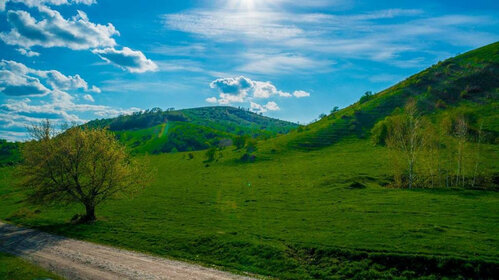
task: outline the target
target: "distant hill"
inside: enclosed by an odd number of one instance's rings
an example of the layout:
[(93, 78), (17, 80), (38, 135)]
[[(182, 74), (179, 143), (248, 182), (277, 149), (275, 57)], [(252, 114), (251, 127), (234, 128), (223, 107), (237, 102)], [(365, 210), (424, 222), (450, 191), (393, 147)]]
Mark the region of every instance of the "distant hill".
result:
[(245, 110), (227, 106), (216, 106), (177, 110), (170, 110), (164, 111), (158, 108), (121, 116), (115, 118), (90, 121), (86, 125), (90, 127), (106, 127), (115, 132), (119, 139), (137, 153), (155, 153), (199, 150), (220, 145), (229, 145), (235, 137), (243, 135), (264, 139), (289, 132), (299, 126), (295, 123), (274, 119)]
[(357, 102), (348, 107), (328, 115), (318, 121), (307, 126), (301, 127), (287, 135), (274, 140), (291, 148), (308, 150), (324, 147), (337, 142), (344, 138), (353, 136), (365, 139), (369, 134), (372, 127), (379, 121), (390, 115), (398, 108), (402, 108), (410, 98), (416, 99), (419, 109), (425, 114), (437, 115), (442, 113), (460, 109), (465, 111), (473, 116), (474, 125), (483, 120), (484, 124), (484, 130), (488, 136), (488, 141), (496, 141), (499, 136), (498, 102), (499, 92), (499, 41), (444, 61), (437, 64), (385, 90), (373, 95), (366, 94)]

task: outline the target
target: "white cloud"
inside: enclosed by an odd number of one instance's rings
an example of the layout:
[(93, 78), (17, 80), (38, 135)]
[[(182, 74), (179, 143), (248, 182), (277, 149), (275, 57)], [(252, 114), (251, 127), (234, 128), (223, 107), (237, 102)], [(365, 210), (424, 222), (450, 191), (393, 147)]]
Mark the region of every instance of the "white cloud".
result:
[(19, 49), (16, 49), (19, 53), (25, 56), (30, 57), (39, 56), (40, 54), (40, 53), (32, 51), (28, 49), (21, 48), (17, 48)]
[(263, 113), (269, 111), (277, 111), (281, 109), (279, 107), (276, 102), (270, 101), (266, 103), (268, 104), (262, 105), (254, 102), (250, 102), (250, 110), (257, 113)]
[(133, 73), (141, 73), (149, 71), (158, 71), (158, 66), (151, 60), (146, 58), (144, 54), (140, 51), (134, 51), (127, 47), (123, 47), (122, 51), (114, 48), (109, 48), (97, 50), (93, 50), (92, 52), (100, 56), (101, 58), (109, 63), (115, 64), (121, 68)]
[(280, 14), (269, 12), (253, 12), (249, 13), (245, 12), (223, 11), (208, 10), (206, 11), (194, 11), (186, 13), (172, 14), (163, 15), (163, 21), (165, 25), (171, 29), (197, 34), (205, 37), (214, 38), (225, 41), (235, 41), (241, 38), (278, 41), (297, 36), (304, 31), (294, 26), (279, 23), (280, 18)]
[(73, 76), (67, 76), (55, 70), (38, 70), (30, 68), (21, 63), (5, 60), (0, 60), (0, 91), (7, 95), (16, 96), (41, 95), (45, 95), (51, 90), (57, 89), (62, 90), (81, 89), (94, 92), (101, 91), (96, 86), (92, 86), (89, 90), (88, 83), (77, 74)]
[(151, 60), (146, 58), (142, 52), (132, 50), (124, 46), (120, 51), (115, 48), (117, 44), (113, 36), (120, 34), (111, 23), (104, 25), (91, 22), (86, 14), (82, 11), (78, 10), (76, 15), (69, 19), (65, 19), (59, 12), (48, 7), (47, 5), (78, 4), (90, 5), (96, 2), (92, 0), (30, 0), (21, 2), (27, 6), (37, 8), (41, 19), (37, 19), (28, 12), (23, 10), (11, 10), (7, 11), (7, 20), (11, 28), (9, 32), (4, 32), (0, 33), (0, 37), (6, 44), (19, 46), (18, 51), (22, 54), (28, 56), (35, 56), (40, 54), (29, 50), (32, 46), (39, 46), (47, 48), (54, 47), (64, 47), (76, 50), (82, 50), (93, 49), (92, 52), (99, 55), (103, 59), (108, 62), (115, 64), (128, 71), (138, 73), (157, 70), (157, 65)]
[(291, 97), (290, 93), (279, 90), (271, 83), (267, 81), (268, 82), (253, 81), (253, 97), (258, 98), (269, 98), (272, 96)]
[[(82, 123), (87, 121), (79, 116), (80, 113), (91, 114), (101, 117), (111, 117), (123, 114), (127, 114), (141, 110), (137, 108), (121, 109), (102, 105), (84, 104), (75, 103), (76, 98), (68, 93), (57, 89), (51, 91), (48, 96), (50, 100), (33, 100), (29, 98), (20, 99), (8, 99), (6, 104), (0, 105), (0, 125), (4, 128), (22, 128), (34, 122), (38, 122), (44, 119), (49, 119), (57, 123), (71, 122)], [(82, 97), (89, 101), (93, 102), (90, 95)]]
[(91, 102), (95, 102), (94, 98), (89, 94), (85, 94), (83, 97), (84, 99)]
[(94, 85), (88, 90), (91, 92), (97, 93), (101, 93), (101, 89), (97, 87)]
[[(433, 17), (427, 12), (417, 9), (399, 9), (377, 10), (359, 13), (309, 13), (306, 9), (292, 10), (284, 8), (284, 4), (292, 6), (302, 5), (296, 1), (279, 0), (273, 1), (252, 1), (253, 9), (244, 8), (248, 3), (234, 0), (234, 5), (225, 6), (215, 5), (211, 8), (199, 9), (173, 14), (163, 15), (163, 22), (166, 28), (194, 34), (218, 42), (244, 42), (249, 50), (253, 45), (270, 51), (262, 53), (247, 53), (247, 49), (234, 55), (235, 59), (245, 58), (236, 70), (253, 74), (270, 74), (320, 72), (328, 71), (332, 62), (313, 58), (337, 56), (343, 59), (362, 59), (391, 64), (398, 67), (419, 67), (414, 63), (397, 63), (402, 55), (409, 52), (418, 52), (428, 58), (428, 54), (435, 42), (450, 45), (475, 47), (496, 41), (499, 37), (491, 31), (477, 33), (476, 26), (491, 27), (497, 26), (497, 19), (490, 17), (475, 15), (451, 15)], [(326, 3), (331, 4), (331, 1), (319, 1), (310, 5), (307, 0), (303, 5), (312, 7)], [(396, 24), (391, 19), (397, 19)]]
[(0, 92), (6, 95), (13, 96), (25, 96), (42, 95), (46, 95), (50, 90), (43, 85), (38, 78), (33, 77), (23, 74), (17, 73), (2, 69), (0, 72)]
[(275, 111), (280, 110), (279, 106), (277, 105), (278, 104), (272, 101), (269, 101), (265, 106), (266, 109), (271, 111)]
[(206, 98), (205, 101), (209, 103), (217, 103), (217, 98), (215, 97), (209, 97), (211, 98)]
[(310, 93), (302, 90), (298, 90), (293, 92), (293, 95), (297, 98), (309, 97), (310, 95)]
[[(261, 99), (266, 99), (274, 97), (292, 97), (292, 94), (279, 90), (270, 82), (255, 81), (243, 76), (238, 77), (222, 78), (217, 79), (210, 83), (210, 87), (219, 91), (219, 98), (211, 97), (204, 100), (209, 103), (216, 103), (224, 105), (235, 103), (239, 103), (250, 102), (250, 109), (256, 112), (263, 112), (280, 110), (279, 106), (273, 101), (269, 101), (265, 106), (254, 102), (254, 100)], [(295, 97), (304, 97), (304, 91), (295, 91)]]
[(90, 22), (87, 16), (84, 12), (80, 11), (70, 19), (63, 18), (59, 12), (42, 5), (38, 7), (39, 13), (43, 19), (39, 20), (35, 19), (31, 14), (26, 11), (20, 10), (11, 10), (7, 11), (7, 19), (12, 29), (7, 33), (0, 33), (0, 37), (6, 44), (20, 46), (24, 48), (29, 48), (33, 46), (52, 47), (66, 47), (75, 50), (94, 48), (111, 47), (117, 45), (112, 35), (120, 35), (112, 24), (103, 25)]
[(95, 0), (0, 0), (0, 11), (4, 11), (7, 2), (11, 2), (22, 3), (27, 6), (30, 7), (38, 7), (48, 5), (55, 5), (53, 6), (66, 5), (76, 4), (91, 5), (97, 3), (97, 1)]

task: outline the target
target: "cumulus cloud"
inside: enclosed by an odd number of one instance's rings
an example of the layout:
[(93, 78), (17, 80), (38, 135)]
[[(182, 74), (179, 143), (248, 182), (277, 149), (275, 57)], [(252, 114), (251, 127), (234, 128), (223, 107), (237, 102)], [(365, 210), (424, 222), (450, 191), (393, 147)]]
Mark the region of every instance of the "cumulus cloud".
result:
[[(7, 21), (11, 28), (9, 32), (0, 32), (0, 39), (7, 44), (19, 46), (18, 52), (27, 56), (36, 56), (40, 54), (29, 50), (34, 46), (40, 46), (45, 48), (56, 47), (65, 47), (74, 50), (90, 50), (106, 61), (115, 64), (128, 71), (138, 73), (157, 70), (158, 66), (151, 60), (146, 58), (142, 52), (125, 47), (120, 50), (116, 49), (117, 44), (113, 36), (119, 36), (119, 33), (111, 23), (104, 25), (91, 22), (86, 14), (78, 9), (76, 16), (66, 19), (57, 11), (52, 9), (47, 5), (79, 4), (92, 5), (96, 0), (29, 0), (25, 1), (11, 0), (15, 2), (20, 2), (29, 7), (37, 7), (39, 20), (26, 10), (8, 10), (6, 14)], [(5, 0), (0, 3), (0, 8), (5, 6)]]
[(19, 53), (25, 56), (30, 57), (39, 56), (40, 54), (40, 53), (32, 51), (28, 49), (21, 48), (17, 48), (19, 49), (16, 49)]
[[(123, 114), (128, 114), (141, 110), (138, 108), (130, 108), (128, 109), (114, 108), (102, 105), (86, 104), (80, 104), (76, 102), (77, 98), (69, 93), (57, 89), (49, 92), (47, 96), (49, 100), (43, 100), (26, 98), (20, 99), (8, 99), (5, 104), (0, 105), (0, 128), (7, 128), (11, 131), (17, 129), (24, 131), (24, 127), (34, 122), (39, 122), (44, 119), (50, 119), (56, 123), (64, 123), (71, 122), (82, 123), (87, 121), (80, 116), (81, 113), (90, 114), (100, 117), (112, 117)], [(91, 103), (93, 99), (89, 94), (82, 97)]]
[(133, 73), (141, 73), (149, 71), (154, 71), (158, 70), (158, 66), (151, 60), (146, 58), (144, 54), (140, 51), (136, 51), (124, 46), (122, 50), (118, 50), (114, 48), (98, 49), (91, 51), (100, 56), (104, 60), (109, 63), (119, 66), (121, 68)]
[(84, 99), (91, 102), (95, 102), (94, 98), (89, 94), (85, 94), (83, 97)]
[(298, 90), (293, 92), (293, 95), (297, 98), (309, 97), (310, 95), (310, 93), (302, 90)]
[(217, 98), (215, 97), (208, 97), (210, 98), (206, 98), (205, 101), (209, 103), (217, 103)]
[[(247, 98), (258, 99), (265, 99), (276, 96), (281, 97), (291, 97), (293, 94), (279, 90), (269, 81), (255, 81), (243, 76), (238, 77), (220, 78), (215, 80), (210, 83), (210, 87), (219, 91), (220, 94), (217, 102), (221, 104), (228, 104), (236, 102), (245, 102)], [(215, 97), (210, 98), (210, 102), (214, 104)]]
[[(40, 121), (47, 118), (52, 120), (57, 123), (66, 122), (74, 122), (81, 123), (87, 121), (81, 117), (82, 113), (86, 116), (91, 115), (102, 117), (110, 117), (122, 114), (127, 114), (141, 109), (136, 108), (124, 109), (92, 104), (84, 104), (78, 103), (80, 94), (71, 94), (65, 90), (75, 90), (87, 92), (100, 92), (100, 89), (95, 86), (90, 87), (86, 81), (77, 74), (73, 75), (65, 75), (56, 70), (41, 70), (33, 69), (15, 61), (0, 60), (0, 92), (12, 98), (6, 100), (5, 104), (0, 105), (0, 128), (18, 129), (22, 129), (31, 123)], [(93, 96), (87, 93), (81, 96), (83, 100), (90, 102), (94, 102)]]
[(239, 103), (250, 102), (250, 108), (252, 111), (259, 112), (273, 111), (280, 110), (279, 106), (273, 101), (269, 101), (265, 106), (254, 102), (254, 100), (261, 99), (268, 99), (274, 97), (290, 97), (294, 96), (298, 98), (309, 96), (310, 94), (304, 91), (296, 91), (292, 94), (277, 89), (271, 82), (255, 81), (243, 76), (238, 77), (220, 78), (215, 80), (210, 83), (210, 87), (217, 90), (219, 93), (219, 97), (210, 97), (204, 100), (209, 103), (216, 103), (224, 105), (235, 103)]
[(268, 82), (253, 81), (253, 97), (258, 98), (269, 98), (272, 96), (291, 97), (290, 93), (279, 90), (271, 83), (267, 81)]
[(46, 5), (55, 5), (53, 6), (66, 5), (77, 4), (90, 5), (94, 4), (98, 1), (94, 0), (0, 0), (0, 11), (4, 11), (7, 2), (22, 3), (27, 6), (30, 7), (38, 7)]
[(95, 86), (93, 86), (89, 89), (88, 83), (77, 74), (73, 76), (67, 76), (56, 70), (38, 70), (30, 68), (21, 63), (5, 60), (0, 60), (0, 92), (1, 92), (7, 95), (16, 96), (45, 95), (51, 90), (59, 89), (60, 90), (82, 89), (85, 91), (98, 92), (101, 90)]
[(6, 44), (20, 46), (24, 48), (29, 48), (33, 46), (52, 47), (66, 47), (75, 50), (79, 50), (92, 48), (111, 47), (117, 45), (112, 35), (118, 35), (119, 33), (111, 23), (104, 25), (92, 23), (84, 12), (80, 11), (70, 19), (63, 18), (60, 13), (45, 6), (39, 6), (38, 9), (43, 19), (39, 20), (35, 19), (31, 14), (26, 11), (20, 10), (9, 10), (7, 13), (7, 20), (12, 29), (7, 33), (0, 33), (0, 37)]
[(5, 70), (1, 69), (0, 72), (0, 92), (6, 95), (13, 96), (24, 96), (39, 95), (43, 95), (47, 94), (50, 90), (43, 85), (38, 78), (33, 77), (26, 75)]
[(279, 107), (276, 102), (270, 101), (266, 103), (268, 104), (262, 105), (254, 102), (250, 102), (250, 110), (254, 112), (261, 113), (263, 113), (269, 111), (277, 111), (281, 109)]

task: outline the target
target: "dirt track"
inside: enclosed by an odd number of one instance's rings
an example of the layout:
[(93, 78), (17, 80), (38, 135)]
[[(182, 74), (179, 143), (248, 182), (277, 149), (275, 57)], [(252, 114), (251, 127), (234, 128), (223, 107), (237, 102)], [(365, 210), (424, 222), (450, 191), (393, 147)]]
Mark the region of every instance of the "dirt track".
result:
[(240, 276), (188, 263), (161, 258), (81, 241), (58, 236), (34, 230), (18, 227), (0, 222), (0, 250), (21, 257), (68, 279), (189, 279), (253, 279), (246, 277)]

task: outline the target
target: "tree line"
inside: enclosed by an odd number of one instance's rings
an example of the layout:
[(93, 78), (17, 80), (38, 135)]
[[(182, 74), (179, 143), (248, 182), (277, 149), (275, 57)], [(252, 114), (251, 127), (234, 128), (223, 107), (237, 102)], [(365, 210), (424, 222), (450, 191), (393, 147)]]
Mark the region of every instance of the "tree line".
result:
[(372, 130), (372, 138), (375, 144), (387, 146), (389, 153), (389, 162), (393, 171), (393, 186), (410, 188), (421, 187), (467, 187), (471, 188), (489, 186), (494, 179), (492, 174), (487, 174), (483, 155), (484, 141), (490, 141), (490, 135), (483, 129), (484, 123), (478, 121), (473, 113), (458, 109), (432, 121), (429, 116), (425, 116), (419, 111), (416, 100), (410, 100), (403, 109), (377, 123)]

